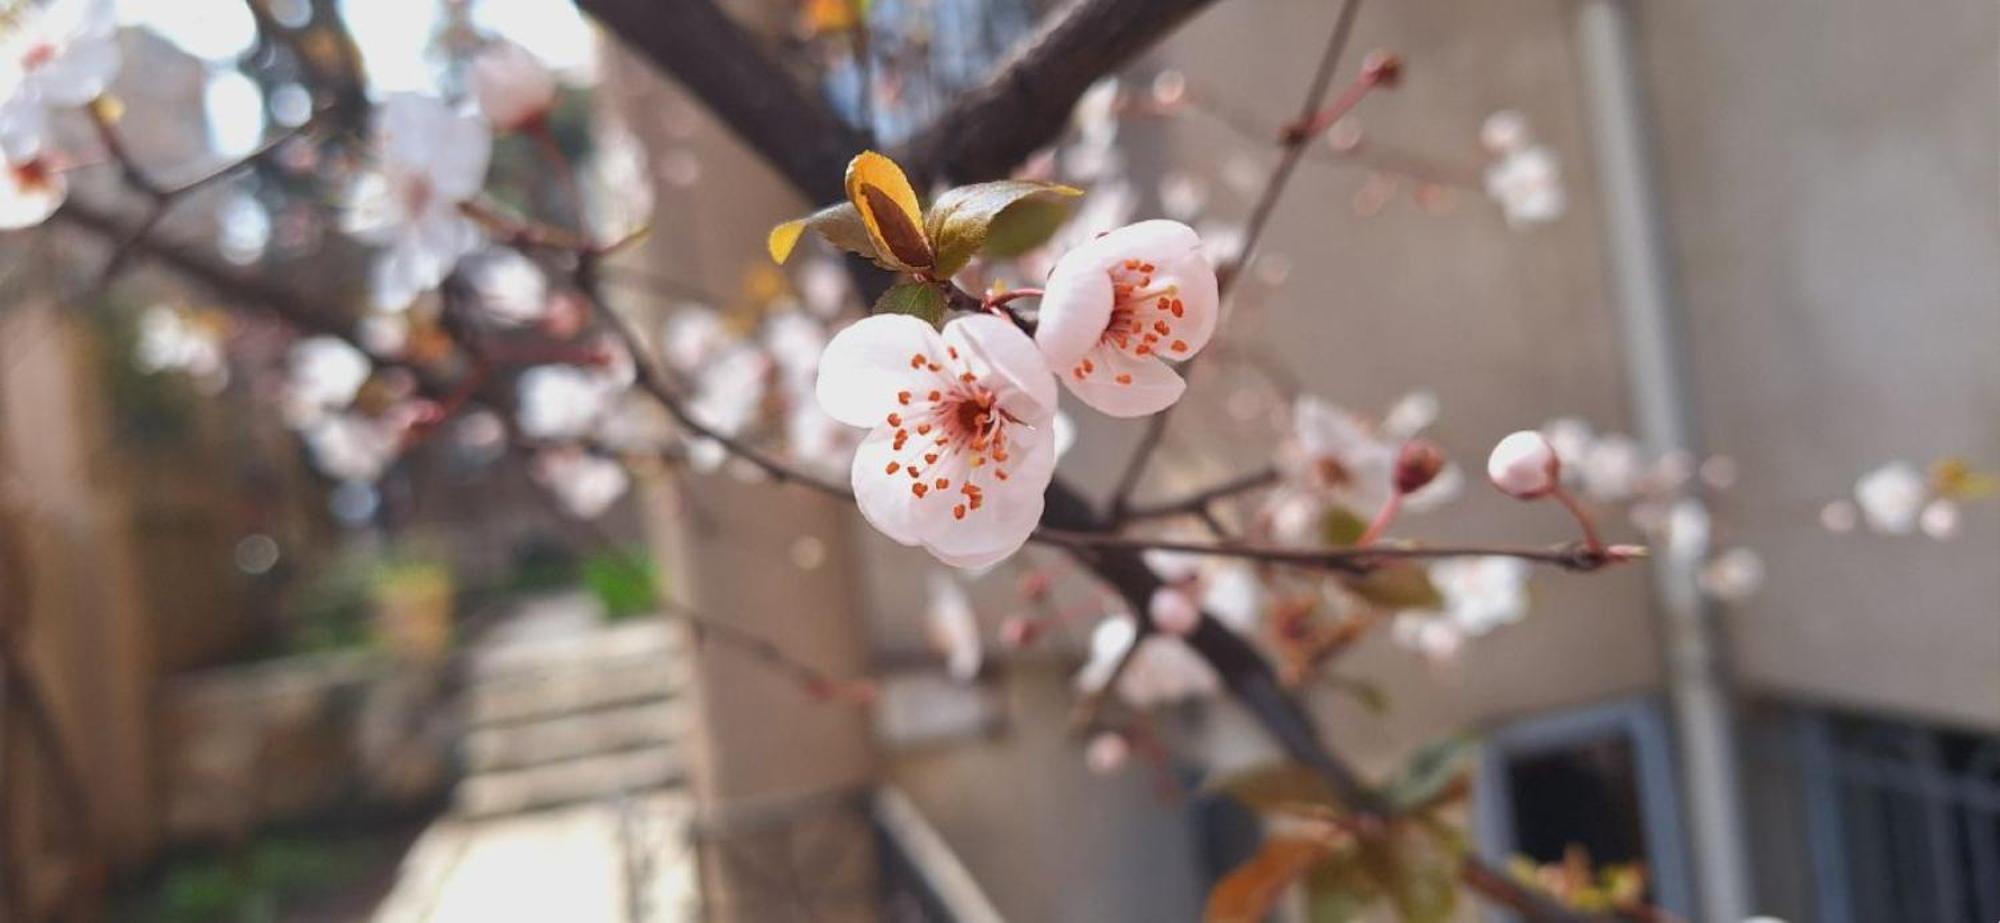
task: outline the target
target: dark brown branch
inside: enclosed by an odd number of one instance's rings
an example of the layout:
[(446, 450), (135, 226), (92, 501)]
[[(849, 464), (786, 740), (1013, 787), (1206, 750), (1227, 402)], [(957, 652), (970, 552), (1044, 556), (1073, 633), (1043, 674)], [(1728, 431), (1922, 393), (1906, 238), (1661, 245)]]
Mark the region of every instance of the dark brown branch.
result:
[(1047, 17), (1039, 30), (983, 85), (968, 92), (898, 152), (898, 160), (913, 176), (962, 183), (1002, 178), (1061, 133), (1076, 102), (1091, 85), (1160, 41), (1213, 0), (1075, 0)]
[(1515, 546), (1419, 545), (1393, 545), (1331, 549), (1296, 548), (1190, 542), (1129, 537), (1107, 532), (1066, 530), (1043, 526), (1033, 536), (1041, 542), (1067, 548), (1118, 549), (1132, 551), (1153, 550), (1245, 559), (1268, 563), (1357, 574), (1366, 573), (1387, 561), (1492, 556), (1511, 557), (1582, 573), (1644, 557), (1641, 549), (1613, 546), (1599, 551), (1583, 543), (1547, 548), (1528, 548)]
[(844, 196), (844, 173), (846, 162), (868, 144), (864, 136), (842, 121), (818, 96), (801, 87), (755, 38), (709, 0), (581, 0), (579, 6), (597, 19), (632, 50), (681, 83), (794, 186), (815, 202), (832, 202)]

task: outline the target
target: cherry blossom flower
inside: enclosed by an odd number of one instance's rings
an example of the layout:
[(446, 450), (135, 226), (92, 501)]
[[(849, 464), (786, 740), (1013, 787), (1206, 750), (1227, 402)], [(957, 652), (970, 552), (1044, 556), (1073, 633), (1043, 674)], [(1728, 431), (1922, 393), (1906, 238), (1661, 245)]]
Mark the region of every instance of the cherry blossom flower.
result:
[(376, 165), (351, 191), (344, 229), (367, 242), (387, 247), (376, 266), (375, 299), (383, 307), (398, 309), (443, 280), (460, 259), (479, 245), (479, 229), (460, 212), (460, 206), (482, 188), (491, 150), (491, 135), (486, 125), (476, 118), (456, 113), (439, 99), (418, 94), (392, 93), (378, 107), (374, 138)]
[(925, 613), (926, 632), (931, 644), (945, 658), (947, 674), (956, 682), (969, 682), (977, 676), (983, 660), (983, 646), (976, 614), (965, 590), (953, 574), (933, 571), (929, 579), (929, 603)]
[(1497, 443), (1488, 460), (1488, 475), (1493, 484), (1503, 492), (1518, 499), (1529, 500), (1540, 498), (1560, 487), (1562, 467), (1557, 453), (1546, 437), (1535, 431), (1523, 430), (1510, 434)]
[(1919, 527), (1926, 536), (1940, 541), (1949, 540), (1957, 535), (1960, 523), (1960, 509), (1958, 504), (1950, 499), (1938, 498), (1925, 505), (1919, 517)]
[[(1279, 455), (1280, 470), (1285, 474), (1286, 488), (1274, 497), (1274, 506), (1290, 507), (1295, 526), (1280, 530), (1289, 533), (1316, 533), (1316, 524), (1329, 505), (1342, 507), (1363, 518), (1372, 517), (1395, 494), (1397, 461), (1404, 443), (1434, 415), (1418, 407), (1406, 407), (1390, 415), (1381, 426), (1314, 396), (1303, 396), (1294, 403), (1289, 436)], [(1454, 467), (1445, 466), (1428, 484), (1404, 498), (1406, 510), (1432, 509), (1456, 495), (1461, 479)]]
[[(1266, 602), (1264, 587), (1253, 567), (1242, 560), (1155, 549), (1142, 553), (1145, 564), (1167, 585), (1155, 594), (1154, 601), (1159, 603), (1159, 593), (1171, 592), (1183, 595), (1188, 602), (1211, 614), (1221, 623), (1240, 634), (1249, 635), (1256, 633)], [(1169, 612), (1169, 619), (1185, 617), (1185, 613)], [(1161, 605), (1176, 606), (1178, 601), (1168, 601)]]
[(532, 53), (514, 42), (501, 40), (488, 45), (475, 56), (470, 67), (472, 88), (481, 111), (496, 128), (505, 131), (520, 131), (542, 123), (554, 107), (556, 100), (556, 82), (548, 67)]
[(1447, 559), (1429, 566), (1429, 575), (1443, 602), (1436, 610), (1412, 610), (1399, 613), (1391, 625), (1391, 640), (1435, 660), (1449, 660), (1457, 654), (1466, 639), (1483, 635), (1499, 627), (1520, 621), (1528, 611), (1526, 584), (1529, 571), (1526, 561), (1502, 555)]
[(1566, 194), (1561, 182), (1560, 169), (1555, 154), (1548, 147), (1532, 146), (1507, 153), (1490, 165), (1484, 175), (1487, 194), (1500, 205), (1509, 226), (1517, 228), (1554, 221), (1562, 215), (1566, 207)]
[(851, 463), (851, 480), (862, 514), (877, 529), (900, 544), (921, 546), (948, 565), (974, 567), (995, 563), (1018, 550), (1038, 523), (1056, 459), (1053, 429), (1057, 393), (1047, 366), (1027, 336), (1010, 323), (992, 315), (967, 316), (950, 322), (941, 334), (923, 321), (907, 315), (874, 315), (839, 331), (822, 355), (816, 391), (821, 408), (840, 422), (870, 430)]
[(537, 482), (549, 490), (565, 511), (578, 518), (591, 519), (603, 515), (630, 487), (630, 477), (624, 466), (613, 459), (575, 448), (557, 448), (538, 453), (532, 461), (532, 473)]
[[(705, 427), (728, 436), (738, 435), (757, 419), (763, 403), (772, 368), (771, 358), (753, 343), (739, 342), (728, 346), (706, 362), (696, 374), (694, 394), (687, 407), (688, 413)], [(689, 444), (690, 460), (698, 470), (714, 471), (728, 460), (728, 452), (720, 443), (709, 439), (695, 439)]]
[(288, 355), (287, 415), (296, 424), (317, 420), (329, 412), (343, 409), (351, 404), (372, 373), (372, 364), (366, 355), (345, 341), (333, 336), (314, 336), (294, 343)]
[(1921, 511), (1929, 498), (1929, 487), (1922, 473), (1914, 466), (1906, 462), (1897, 461), (1882, 466), (1862, 476), (1855, 485), (1854, 497), (1865, 521), (1873, 530), (1894, 534), (1908, 534), (1916, 528)]
[(772, 378), (783, 419), (786, 442), (793, 457), (816, 468), (834, 471), (846, 465), (858, 440), (856, 431), (827, 415), (814, 397), (820, 360), (827, 338), (822, 325), (798, 310), (770, 317), (766, 322), (762, 339), (777, 373)]
[(300, 432), (316, 467), (328, 477), (342, 482), (369, 483), (378, 480), (400, 450), (404, 428), (400, 422), (353, 413), (336, 413), (323, 416), (305, 425)]
[(1185, 381), (1161, 360), (1192, 358), (1207, 342), (1216, 326), (1219, 304), (1216, 277), (1193, 230), (1178, 222), (1154, 220), (1126, 226), (1068, 252), (1057, 263), (1041, 303), (1036, 342), (1069, 389), (1091, 407), (1112, 416), (1131, 417), (1155, 413), (1176, 402), (1185, 389)]
[(47, 3), (18, 5), (0, 35), (0, 158), (18, 166), (42, 157), (50, 130), (50, 109), (85, 105), (101, 94), (115, 76), (121, 61), (112, 0), (51, 0)]
[(31, 227), (41, 224), (59, 208), (67, 196), (67, 182), (62, 174), (51, 169), (46, 159), (37, 157), (15, 163), (0, 162), (0, 231)]
[(498, 321), (511, 325), (527, 325), (536, 323), (549, 314), (550, 305), (547, 279), (541, 268), (531, 259), (513, 250), (499, 249), (483, 254), (464, 275), (471, 285), (481, 307)]
[(1199, 607), (1186, 588), (1169, 584), (1154, 591), (1149, 601), (1148, 615), (1156, 629), (1171, 635), (1185, 637), (1193, 633), (1200, 622), (1201, 614)]
[(1208, 662), (1179, 638), (1154, 632), (1141, 639), (1133, 619), (1117, 614), (1101, 620), (1092, 632), (1088, 660), (1075, 677), (1077, 690), (1088, 695), (1104, 688), (1120, 660), (1136, 641), (1140, 646), (1120, 677), (1115, 692), (1134, 707), (1144, 708), (1215, 695), (1220, 691), (1220, 680)]
[(540, 439), (577, 439), (588, 435), (608, 413), (626, 384), (615, 375), (602, 370), (563, 364), (550, 364), (526, 369), (517, 380), (517, 419), (522, 432), (529, 437)]
[(228, 369), (224, 353), (220, 327), (188, 312), (165, 304), (154, 304), (142, 311), (138, 319), (134, 356), (135, 365), (143, 372), (179, 371), (219, 389), (228, 379)]

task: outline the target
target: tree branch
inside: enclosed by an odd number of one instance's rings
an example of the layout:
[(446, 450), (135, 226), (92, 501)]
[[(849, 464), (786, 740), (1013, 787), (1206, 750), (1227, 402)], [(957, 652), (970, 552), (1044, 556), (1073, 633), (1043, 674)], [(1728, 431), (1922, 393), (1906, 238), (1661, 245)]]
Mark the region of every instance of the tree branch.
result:
[(962, 183), (1002, 178), (1061, 133), (1076, 102), (1091, 85), (1154, 45), (1214, 0), (1076, 0), (1045, 18), (1043, 25), (985, 84), (968, 92), (898, 151), (897, 159), (920, 183), (934, 179)]
[(865, 137), (840, 119), (816, 94), (809, 93), (748, 33), (710, 0), (580, 0), (579, 6), (657, 68), (678, 80), (747, 144), (787, 178), (788, 182), (818, 204), (843, 197), (845, 163), (869, 143)]

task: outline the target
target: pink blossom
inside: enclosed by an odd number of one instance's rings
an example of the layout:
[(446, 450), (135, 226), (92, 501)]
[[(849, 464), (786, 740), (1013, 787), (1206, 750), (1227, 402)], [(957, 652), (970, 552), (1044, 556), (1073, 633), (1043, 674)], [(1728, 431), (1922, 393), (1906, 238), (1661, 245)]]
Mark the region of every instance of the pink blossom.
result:
[(1560, 484), (1561, 464), (1551, 443), (1538, 432), (1523, 430), (1511, 434), (1498, 442), (1488, 460), (1488, 476), (1498, 489), (1518, 499), (1529, 500), (1541, 497), (1556, 489)]
[(1088, 405), (1111, 416), (1132, 417), (1155, 413), (1177, 401), (1185, 389), (1185, 381), (1163, 361), (1191, 359), (1209, 340), (1217, 323), (1219, 300), (1215, 274), (1194, 231), (1179, 222), (1152, 220), (1120, 228), (1066, 253), (1057, 263), (1042, 298), (1036, 342), (1069, 389)]

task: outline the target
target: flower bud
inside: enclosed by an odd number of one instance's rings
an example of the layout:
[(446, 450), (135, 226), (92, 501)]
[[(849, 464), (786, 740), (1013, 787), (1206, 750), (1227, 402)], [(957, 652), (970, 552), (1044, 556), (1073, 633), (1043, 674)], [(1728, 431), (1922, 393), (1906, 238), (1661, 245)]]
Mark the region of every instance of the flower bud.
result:
[(1558, 488), (1561, 472), (1560, 461), (1553, 447), (1539, 432), (1525, 430), (1510, 434), (1496, 445), (1488, 460), (1488, 475), (1493, 484), (1503, 492), (1518, 499), (1533, 500), (1543, 496)]
[(503, 41), (489, 46), (477, 54), (471, 65), (471, 82), (480, 109), (497, 129), (508, 131), (523, 130), (545, 119), (555, 105), (556, 87), (553, 76), (544, 64), (531, 53), (517, 44)]
[(1439, 474), (1446, 463), (1443, 455), (1436, 445), (1426, 440), (1412, 439), (1403, 445), (1397, 457), (1394, 474), (1394, 483), (1398, 493), (1406, 495), (1414, 493), (1429, 485)]

